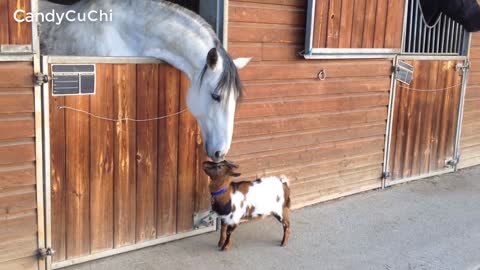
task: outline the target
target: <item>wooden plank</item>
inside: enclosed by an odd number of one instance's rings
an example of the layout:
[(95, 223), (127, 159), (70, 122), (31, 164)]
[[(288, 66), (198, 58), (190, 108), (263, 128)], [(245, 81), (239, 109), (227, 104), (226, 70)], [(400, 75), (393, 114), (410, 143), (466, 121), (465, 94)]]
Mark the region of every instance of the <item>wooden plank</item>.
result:
[(59, 110), (58, 107), (65, 105), (65, 97), (54, 97), (50, 95), (50, 103), (49, 107), (50, 113), (50, 151), (51, 173), (51, 198), (52, 238), (52, 246), (56, 251), (53, 257), (53, 261), (58, 262), (66, 259), (66, 186), (66, 137), (65, 110)]
[(364, 23), (363, 35), (362, 44), (362, 48), (373, 48), (375, 35), (375, 27), (377, 8), (377, 0), (370, 0), (366, 2), (365, 18)]
[(0, 95), (0, 113), (21, 113), (34, 112), (34, 99), (33, 92), (30, 88), (29, 92), (5, 94)]
[[(66, 212), (66, 253), (67, 259), (89, 254), (90, 252), (90, 211), (89, 207), (90, 203), (90, 145), (89, 126), (90, 122), (88, 116), (74, 111), (67, 111), (65, 116), (66, 130)], [(79, 96), (77, 97), (65, 97), (65, 105), (71, 107), (89, 112), (89, 96)]]
[(290, 60), (303, 60), (303, 58), (298, 56), (298, 53), (302, 51), (303, 50), (303, 46), (297, 45), (264, 45), (263, 44), (261, 54), (262, 52), (262, 60), (267, 61)]
[(209, 189), (209, 179), (203, 170), (203, 162), (208, 160), (208, 157), (203, 146), (200, 129), (197, 125), (196, 140), (196, 155), (197, 159), (196, 164), (196, 169), (195, 176), (196, 174), (195, 193), (195, 212), (199, 213), (207, 211), (211, 208), (211, 197)]
[(359, 78), (341, 79), (331, 78), (330, 80), (320, 81), (319, 83), (318, 79), (285, 81), (267, 81), (247, 82), (244, 86), (244, 96), (242, 97), (242, 101), (262, 99), (284, 98), (289, 97), (312, 96), (331, 96), (340, 94), (345, 95), (360, 93), (389, 92), (390, 88), (390, 79), (387, 77), (381, 77), (379, 78)]
[[(25, 44), (32, 44), (32, 27), (31, 23), (23, 22), (17, 22), (13, 16), (8, 16), (9, 20), (9, 43), (13, 45), (16, 44), (22, 45)], [(9, 14), (14, 14), (16, 10), (25, 10), (26, 12), (20, 14), (22, 15), (17, 15), (17, 19), (25, 19), (25, 17), (20, 17), (31, 11), (31, 5), (30, 0), (7, 0), (8, 2)]]
[(238, 108), (238, 119), (251, 118), (268, 117), (272, 116), (289, 115), (324, 112), (341, 112), (382, 106), (386, 106), (388, 103), (388, 94), (370, 94), (368, 95), (356, 95), (327, 98), (312, 98), (285, 100), (277, 100), (257, 102), (249, 102), (241, 103)]
[(331, 61), (310, 61), (306, 63), (294, 62), (283, 63), (273, 62), (253, 63), (246, 68), (240, 71), (240, 76), (243, 81), (264, 80), (286, 80), (309, 79), (318, 79), (318, 74), (320, 70), (324, 70), (327, 74), (328, 79), (337, 78), (377, 77), (391, 76), (391, 67), (392, 65), (390, 60), (353, 60), (345, 61), (333, 60)]
[(33, 116), (29, 116), (25, 117), (8, 117), (0, 118), (0, 140), (6, 140), (20, 138), (33, 138), (35, 135), (34, 120)]
[(252, 3), (259, 3), (272, 4), (282, 6), (284, 5), (287, 6), (306, 7), (306, 1), (302, 0), (234, 0), (230, 1), (231, 5), (233, 3), (245, 2)]
[(35, 168), (33, 163), (15, 166), (0, 166), (0, 193), (9, 191), (14, 190), (23, 189), (27, 187), (35, 185)]
[(385, 123), (380, 122), (375, 124), (348, 127), (329, 130), (316, 130), (304, 132), (293, 132), (280, 135), (242, 139), (237, 139), (235, 143), (235, 147), (230, 151), (230, 155), (254, 154), (262, 152), (287, 148), (305, 146), (316, 145), (327, 142), (335, 142), (350, 140), (360, 138), (384, 135), (385, 131)]
[(19, 141), (7, 142), (0, 143), (0, 165), (14, 164), (19, 163), (23, 163), (30, 162), (35, 160), (35, 145), (33, 140), (27, 140), (23, 141)]
[(234, 0), (230, 1), (230, 4), (242, 2), (255, 3), (262, 3), (283, 6), (291, 6), (302, 7), (306, 7), (306, 1), (302, 0)]
[(4, 76), (0, 82), (0, 91), (4, 91), (9, 89), (1, 89), (4, 88), (33, 88), (33, 81), (32, 77), (33, 73), (33, 67), (32, 62), (0, 62), (0, 74), (7, 74), (10, 76)]
[(350, 48), (352, 34), (353, 24), (354, 4), (355, 0), (343, 0), (342, 3), (341, 20), (340, 25), (339, 48)]
[(36, 194), (34, 190), (23, 193), (19, 193), (3, 194), (0, 198), (0, 219), (6, 219), (6, 217), (32, 209), (36, 209)]
[(305, 31), (303, 27), (297, 27), (281, 25), (267, 24), (243, 23), (229, 23), (229, 41), (234, 42), (263, 42), (278, 43), (301, 44), (304, 40), (304, 35)]
[[(137, 127), (137, 198), (136, 221), (136, 243), (156, 238), (157, 203), (158, 143), (158, 125), (157, 121), (150, 121), (146, 122), (138, 122)], [(146, 119), (158, 117), (159, 97), (158, 64), (137, 65), (137, 119)]]
[(403, 23), (405, 0), (388, 0), (388, 10), (386, 24), (385, 39), (384, 48), (401, 48), (401, 44), (403, 29)]
[[(447, 157), (448, 145), (447, 147), (448, 137), (449, 133), (448, 132), (450, 123), (449, 122), (450, 115), (452, 111), (451, 105), (452, 107), (453, 92), (450, 88), (444, 92), (442, 111), (438, 144), (439, 144), (437, 152), (437, 168), (440, 168), (445, 165), (445, 161)], [(453, 85), (455, 73), (450, 71), (454, 68), (451, 61), (443, 61), (443, 70), (446, 74), (446, 79), (442, 85), (442, 88)]]
[[(177, 170), (179, 138), (179, 116), (166, 118), (158, 122), (158, 177), (157, 236), (176, 234), (177, 196)], [(179, 111), (180, 91), (180, 72), (174, 68), (168, 65), (160, 65), (159, 70), (159, 107), (158, 111), (159, 115), (168, 115)]]
[(330, 48), (338, 48), (339, 46), (339, 42), (340, 26), (342, 14), (342, 0), (330, 0), (329, 5), (328, 23), (327, 34), (327, 47)]
[(235, 58), (244, 57), (251, 57), (253, 62), (260, 61), (262, 60), (263, 44), (261, 43), (230, 43), (228, 49), (229, 54), (235, 59)]
[[(0, 262), (10, 261), (22, 259), (24, 258), (36, 256), (38, 248), (38, 240), (36, 235), (28, 235), (7, 243), (4, 243), (4, 245), (0, 245)], [(13, 245), (16, 248), (12, 248)]]
[(313, 36), (312, 40), (313, 44), (313, 48), (326, 48), (327, 44), (328, 19), (329, 15), (329, 5), (330, 0), (326, 0), (324, 1), (320, 1), (316, 2), (315, 10), (314, 23)]
[(366, 4), (366, 0), (355, 0), (354, 8), (353, 21), (353, 27), (351, 41), (351, 48), (361, 48), (362, 46), (364, 27), (365, 16)]
[[(179, 124), (179, 137), (178, 141), (182, 143), (178, 147), (178, 175), (177, 198), (178, 202), (177, 207), (177, 233), (189, 231), (193, 229), (193, 216), (195, 204), (194, 196), (195, 194), (196, 154), (195, 156), (196, 142), (196, 124), (195, 119), (188, 111), (180, 115)], [(180, 82), (181, 93), (180, 96), (180, 109), (186, 108), (186, 96), (189, 83), (187, 77), (182, 74)]]
[(9, 16), (8, 1), (0, 1), (0, 45), (4, 45), (9, 44), (9, 20), (7, 19), (11, 16)]
[(0, 270), (10, 270), (15, 269), (30, 270), (34, 270), (38, 269), (38, 261), (37, 256), (29, 256), (29, 257), (2, 262), (0, 265)]
[(304, 131), (316, 129), (332, 129), (352, 126), (353, 125), (372, 123), (376, 123), (387, 120), (387, 108), (375, 108), (374, 109), (370, 109), (354, 111), (349, 111), (338, 113), (324, 113), (303, 115), (283, 116), (267, 118), (243, 120), (239, 119), (235, 122), (234, 135), (234, 139), (245, 137), (250, 137), (271, 134), (285, 134), (297, 131)]
[(245, 4), (231, 3), (229, 6), (229, 22), (242, 22), (259, 23), (278, 24), (289, 25), (304, 26), (306, 21), (305, 13), (303, 9), (291, 7), (286, 7), (278, 5), (254, 4), (253, 3)]
[[(432, 146), (430, 152), (430, 160), (429, 169), (430, 171), (437, 170), (442, 168), (438, 167), (438, 152), (440, 133), (441, 132), (440, 127), (442, 112), (444, 93), (440, 92), (441, 93), (433, 93), (434, 97), (433, 110), (432, 129), (431, 134), (432, 142)], [(431, 89), (440, 89), (444, 87), (444, 83), (448, 74), (443, 70), (445, 64), (441, 61), (438, 62), (436, 73), (437, 73), (435, 86)]]
[(16, 239), (24, 237), (26, 235), (35, 235), (37, 232), (37, 221), (35, 215), (28, 215), (26, 216), (21, 216), (17, 218), (9, 219), (0, 221), (0, 243), (4, 243), (13, 241)]
[[(114, 247), (121, 247), (135, 243), (135, 238), (136, 184), (136, 168), (135, 164), (136, 144), (136, 123), (128, 121), (117, 122), (115, 131), (114, 152)], [(127, 118), (136, 119), (136, 68), (134, 64), (114, 65), (113, 77), (114, 87), (114, 117), (118, 119)]]
[[(90, 177), (91, 181), (90, 188), (90, 225), (91, 229), (90, 236), (91, 253), (107, 250), (113, 248), (113, 236), (114, 228), (113, 217), (114, 213), (113, 202), (114, 161), (114, 123), (111, 121), (93, 118), (91, 118), (90, 127), (90, 145), (91, 149), (90, 166)], [(113, 66), (108, 64), (96, 64), (96, 76), (97, 92), (90, 100), (90, 112), (95, 115), (110, 118), (114, 118), (113, 76)]]
[(385, 33), (386, 28), (386, 24), (388, 8), (388, 0), (377, 0), (377, 8), (375, 22), (374, 42), (373, 47), (376, 48), (384, 48), (386, 32)]

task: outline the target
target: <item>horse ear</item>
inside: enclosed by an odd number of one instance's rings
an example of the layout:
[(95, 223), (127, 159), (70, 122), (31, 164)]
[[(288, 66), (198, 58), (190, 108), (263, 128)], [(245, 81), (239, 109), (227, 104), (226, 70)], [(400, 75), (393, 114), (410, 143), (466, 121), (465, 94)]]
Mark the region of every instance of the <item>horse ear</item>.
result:
[(235, 66), (238, 68), (236, 69), (241, 69), (245, 67), (252, 59), (252, 57), (248, 58), (238, 58), (234, 60), (233, 59)]
[(241, 176), (241, 173), (233, 172), (229, 174), (233, 177), (237, 177)]
[(208, 52), (207, 57), (207, 65), (212, 69), (214, 69), (216, 66), (218, 62), (218, 53), (216, 48), (213, 48)]

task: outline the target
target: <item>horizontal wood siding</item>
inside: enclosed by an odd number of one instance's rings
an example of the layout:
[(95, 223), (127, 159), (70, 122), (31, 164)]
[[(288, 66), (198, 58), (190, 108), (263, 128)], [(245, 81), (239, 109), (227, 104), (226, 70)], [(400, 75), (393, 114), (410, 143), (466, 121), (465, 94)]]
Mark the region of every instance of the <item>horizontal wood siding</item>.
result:
[[(304, 26), (300, 21), (304, 20), (306, 1), (289, 1), (273, 0), (267, 1), (229, 1), (229, 51), (235, 57), (254, 57), (252, 63), (239, 73), (245, 86), (245, 94), (237, 110), (233, 143), (228, 158), (240, 165), (243, 180), (254, 179), (261, 176), (285, 174), (292, 179), (293, 204), (297, 207), (362, 191), (381, 187), (381, 179), (392, 61), (387, 59), (373, 60), (304, 60), (296, 56), (296, 52), (301, 50), (304, 40)], [(317, 76), (322, 69), (327, 75), (326, 81), (318, 81)]]
[(401, 44), (405, 0), (316, 0), (313, 35), (313, 48), (388, 48), (401, 49)]
[(188, 113), (156, 121), (138, 122), (117, 122), (101, 120), (74, 111), (58, 110), (58, 106), (68, 106), (88, 111), (96, 115), (111, 118), (148, 119), (175, 113), (186, 106), (184, 101), (189, 79), (172, 67), (162, 64), (97, 64), (97, 93), (91, 96), (50, 97), (51, 166), (52, 178), (52, 246), (55, 250), (54, 263), (159, 238), (164, 236), (193, 230), (193, 215), (195, 211), (206, 211), (209, 207), (209, 196), (205, 194), (207, 183), (203, 175), (199, 177), (198, 164), (204, 157), (199, 149), (201, 142), (194, 118)]
[(472, 41), (470, 54), (471, 68), (469, 75), (466, 93), (463, 124), (462, 127), (462, 134), (460, 144), (460, 162), (459, 167), (463, 168), (478, 165), (480, 164), (480, 83), (480, 33), (472, 33)]
[[(16, 10), (24, 10), (27, 12), (31, 12), (31, 4), (30, 0), (2, 0), (0, 3), (0, 45), (21, 45), (32, 44), (32, 28), (31, 23), (23, 22), (16, 22), (13, 16)], [(20, 17), (23, 15), (17, 15), (18, 19), (25, 19)]]
[(36, 254), (38, 248), (37, 223), (35, 152), (35, 132), (32, 77), (33, 67), (31, 62), (5, 62), (0, 64), (0, 73), (8, 75), (0, 83), (0, 269), (38, 269)]

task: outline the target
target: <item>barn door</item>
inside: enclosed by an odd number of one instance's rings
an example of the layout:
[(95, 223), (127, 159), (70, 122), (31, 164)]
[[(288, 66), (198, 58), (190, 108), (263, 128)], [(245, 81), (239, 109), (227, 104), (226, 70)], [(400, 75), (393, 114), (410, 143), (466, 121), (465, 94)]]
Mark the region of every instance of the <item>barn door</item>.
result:
[[(47, 90), (49, 131), (49, 171), (51, 202), (50, 227), (52, 247), (56, 250), (53, 260), (54, 269), (143, 247), (215, 230), (215, 223), (197, 229), (194, 225), (194, 215), (209, 209), (208, 181), (204, 173), (200, 173), (200, 164), (205, 158), (198, 129), (195, 120), (188, 111), (176, 115), (185, 108), (185, 97), (189, 81), (181, 72), (168, 65), (145, 60), (142, 64), (125, 59), (82, 58), (83, 63), (94, 63), (96, 90), (92, 93), (64, 94), (79, 84), (69, 77), (62, 78), (62, 72), (76, 70), (91, 71), (93, 66), (76, 68), (53, 66), (59, 63), (78, 66), (78, 59), (46, 57), (45, 68), (53, 79)], [(148, 121), (116, 120), (125, 118)], [(164, 119), (153, 119), (166, 115), (172, 115)]]
[(430, 60), (409, 58), (400, 60), (414, 66), (413, 79), (410, 85), (397, 81), (394, 103), (393, 120), (391, 131), (391, 137), (389, 163), (389, 176), (386, 181), (391, 183), (453, 170), (452, 166), (454, 159), (454, 150), (460, 99), (462, 88), (463, 70), (456, 67), (463, 64), (465, 60)]

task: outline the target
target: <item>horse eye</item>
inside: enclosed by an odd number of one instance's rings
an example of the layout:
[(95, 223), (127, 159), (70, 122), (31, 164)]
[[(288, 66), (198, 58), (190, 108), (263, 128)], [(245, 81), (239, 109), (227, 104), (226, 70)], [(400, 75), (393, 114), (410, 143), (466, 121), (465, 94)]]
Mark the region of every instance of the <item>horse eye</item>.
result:
[(221, 100), (221, 96), (214, 93), (211, 94), (212, 99), (218, 102), (222, 101)]

